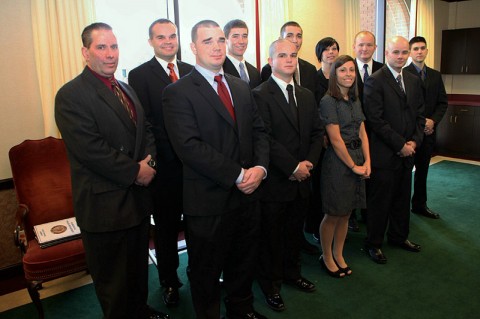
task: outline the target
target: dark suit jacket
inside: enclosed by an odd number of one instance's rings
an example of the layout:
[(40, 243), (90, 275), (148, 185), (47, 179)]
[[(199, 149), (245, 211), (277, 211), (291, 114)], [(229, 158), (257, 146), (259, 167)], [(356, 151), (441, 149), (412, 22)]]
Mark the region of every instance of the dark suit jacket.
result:
[[(298, 57), (298, 61), (300, 73), (300, 81), (301, 86), (308, 89), (314, 93), (316, 88), (317, 72), (316, 67), (312, 64)], [(272, 72), (271, 67), (268, 63), (261, 69), (261, 73), (262, 83), (268, 80)]]
[[(441, 121), (448, 107), (448, 100), (443, 81), (441, 75), (441, 73), (431, 68), (427, 67), (426, 78), (422, 85), (425, 101), (425, 117), (432, 119), (435, 123), (435, 127)], [(416, 69), (412, 62), (410, 65), (404, 68), (404, 70), (408, 71), (421, 78)]]
[[(357, 60), (355, 60), (355, 65), (357, 77), (357, 83), (359, 94), (359, 98), (363, 109), (363, 94), (364, 84), (363, 79), (360, 75), (359, 68), (358, 70)], [(383, 64), (374, 60), (372, 60), (372, 74), (382, 68)]]
[(263, 200), (280, 202), (293, 200), (299, 195), (303, 198), (309, 197), (310, 191), (309, 179), (300, 183), (288, 180), (300, 161), (308, 160), (316, 167), (321, 153), (323, 132), (319, 117), (315, 100), (313, 93), (299, 86), (295, 86), (295, 93), (298, 110), (298, 124), (294, 119), (288, 103), (282, 91), (273, 78), (271, 78), (252, 91), (270, 138), (270, 157), (269, 174), (263, 186), (264, 196)]
[(138, 225), (151, 211), (150, 193), (147, 188), (138, 186), (134, 184), (139, 168), (138, 162), (150, 154), (155, 158), (156, 154), (153, 135), (149, 124), (145, 121), (144, 112), (138, 99), (132, 88), (123, 82), (118, 83), (134, 104), (137, 116), (137, 125), (132, 122), (120, 101), (109, 88), (86, 67), (82, 73), (59, 90), (55, 100), (55, 119), (66, 145), (71, 167), (72, 188), (75, 214), (80, 228), (90, 232), (103, 232), (125, 229)]
[[(261, 82), (260, 72), (252, 65), (246, 61), (245, 62), (245, 63), (250, 81), (249, 84), (252, 89), (258, 86)], [(236, 68), (228, 57), (227, 57), (224, 62), (223, 67), (224, 72), (229, 74), (240, 78), (240, 75)]]
[[(152, 124), (157, 150), (159, 164), (157, 169), (159, 174), (157, 178), (169, 177), (169, 169), (162, 169), (165, 167), (169, 167), (173, 161), (179, 162), (178, 158), (173, 150), (165, 129), (162, 106), (162, 97), (163, 91), (167, 85), (172, 84), (169, 76), (162, 67), (154, 56), (151, 60), (146, 62), (129, 72), (129, 83), (138, 95), (144, 109), (148, 121)], [(179, 71), (179, 78), (187, 74), (192, 70), (193, 66), (177, 60), (177, 64)]]
[(372, 74), (367, 80), (364, 87), (364, 103), (365, 113), (370, 131), (369, 141), (372, 167), (396, 169), (402, 165), (413, 166), (413, 157), (402, 158), (397, 155), (407, 141), (414, 140), (419, 148), (422, 141), (425, 122), (424, 113), (424, 104), (420, 79), (408, 72), (402, 72), (406, 95), (402, 93), (399, 86), (388, 67), (384, 65), (380, 70)]
[(239, 208), (241, 204), (257, 199), (259, 195), (257, 191), (250, 195), (246, 195), (239, 191), (235, 183), (243, 168), (258, 166), (268, 167), (268, 139), (263, 122), (259, 114), (248, 83), (238, 78), (225, 73), (225, 78), (230, 88), (236, 115), (236, 123), (232, 118), (211, 85), (197, 70), (193, 69), (191, 73), (166, 88), (163, 97), (164, 112), (166, 129), (176, 152), (183, 163), (184, 193), (184, 214), (200, 216), (217, 215)]

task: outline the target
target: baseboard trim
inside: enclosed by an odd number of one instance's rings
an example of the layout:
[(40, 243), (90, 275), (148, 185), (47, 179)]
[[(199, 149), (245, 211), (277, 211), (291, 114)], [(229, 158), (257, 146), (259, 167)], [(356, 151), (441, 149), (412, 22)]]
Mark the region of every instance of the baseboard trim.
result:
[(14, 189), (13, 179), (11, 178), (7, 179), (0, 180), (0, 190)]

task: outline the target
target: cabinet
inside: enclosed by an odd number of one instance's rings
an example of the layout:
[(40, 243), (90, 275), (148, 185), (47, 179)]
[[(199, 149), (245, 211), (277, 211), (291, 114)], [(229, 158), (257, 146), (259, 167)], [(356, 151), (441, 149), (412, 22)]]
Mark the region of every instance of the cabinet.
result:
[(479, 58), (480, 54), (480, 28), (467, 28), (469, 29), (442, 30), (441, 72), (443, 74), (480, 74), (480, 62)]
[(443, 119), (436, 128), (437, 139), (436, 140), (436, 153), (442, 155), (456, 156), (472, 158), (480, 158), (480, 107), (475, 106), (449, 105), (448, 109)]

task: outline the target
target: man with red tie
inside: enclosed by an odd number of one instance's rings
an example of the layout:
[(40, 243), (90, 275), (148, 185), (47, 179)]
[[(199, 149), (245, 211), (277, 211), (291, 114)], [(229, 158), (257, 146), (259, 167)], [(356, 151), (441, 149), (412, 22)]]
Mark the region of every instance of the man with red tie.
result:
[(176, 306), (179, 302), (178, 288), (182, 286), (177, 275), (177, 269), (179, 265), (179, 260), (177, 248), (177, 243), (182, 211), (182, 165), (172, 147), (166, 132), (163, 117), (162, 95), (165, 87), (191, 71), (192, 65), (179, 61), (176, 56), (178, 49), (177, 27), (168, 19), (158, 19), (152, 23), (149, 29), (149, 44), (153, 47), (155, 56), (151, 60), (146, 62), (129, 72), (129, 83), (138, 95), (148, 120), (152, 125), (158, 157), (157, 177), (152, 184), (154, 207), (153, 215), (155, 223), (155, 246), (160, 284), (164, 288), (163, 301), (167, 306)]

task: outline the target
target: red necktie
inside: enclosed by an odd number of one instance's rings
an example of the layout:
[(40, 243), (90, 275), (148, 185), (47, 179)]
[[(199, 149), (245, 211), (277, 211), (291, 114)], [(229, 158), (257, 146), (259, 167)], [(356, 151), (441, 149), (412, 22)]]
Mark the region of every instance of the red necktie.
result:
[(221, 100), (230, 114), (234, 121), (236, 121), (236, 118), (233, 106), (229, 92), (226, 86), (222, 81), (222, 75), (218, 75), (213, 77), (216, 83), (217, 81), (217, 92)]
[(127, 98), (115, 80), (115, 79), (112, 78), (110, 82), (112, 86), (113, 92), (119, 99), (121, 103), (124, 107), (128, 114), (131, 120), (135, 123), (136, 123), (136, 117), (129, 102)]
[(172, 83), (176, 82), (178, 79), (178, 77), (175, 72), (174, 68), (174, 64), (172, 63), (168, 63), (167, 67), (170, 71), (169, 76)]

